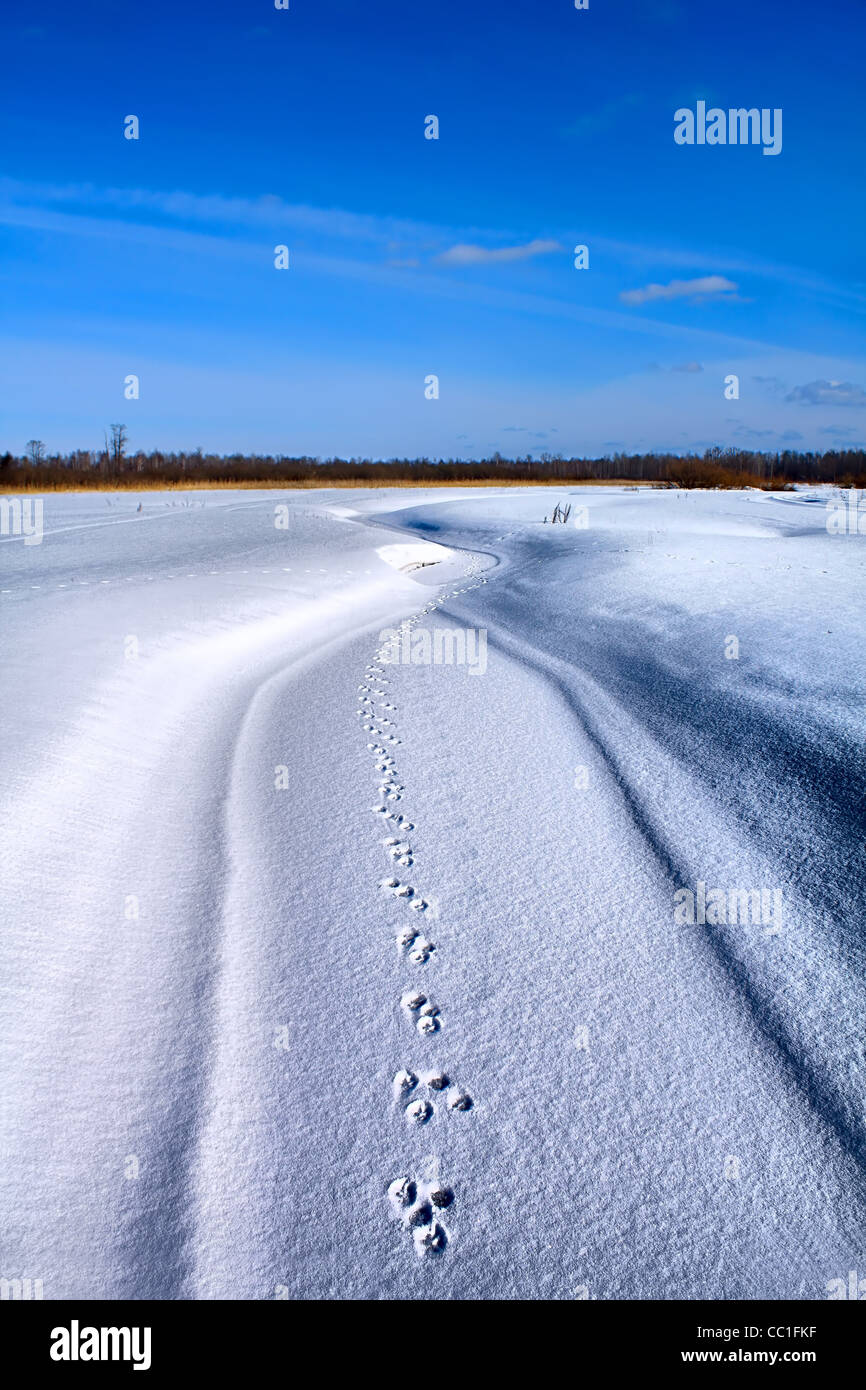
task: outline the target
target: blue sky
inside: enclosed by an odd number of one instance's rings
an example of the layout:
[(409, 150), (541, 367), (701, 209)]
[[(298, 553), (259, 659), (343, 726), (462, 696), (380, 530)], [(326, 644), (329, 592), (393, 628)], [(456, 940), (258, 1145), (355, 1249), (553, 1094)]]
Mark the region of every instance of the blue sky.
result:
[[(287, 13), (268, 0), (5, 5), (4, 9), (3, 166), (0, 172), (0, 447), (18, 453), (35, 436), (51, 449), (96, 448), (109, 421), (126, 422), (132, 447), (375, 457), (572, 454), (732, 445), (760, 449), (849, 447), (866, 442), (866, 271), (863, 267), (866, 17), (863, 0), (594, 1), (582, 12), (569, 0), (441, 0), (433, 6), (383, 0), (293, 0)], [(678, 146), (673, 139), (675, 110), (707, 106), (783, 109), (783, 149), (776, 157), (755, 146)], [(123, 399), (127, 375), (140, 376), (140, 400)], [(290, 247), (290, 269), (274, 269), (274, 246)], [(574, 245), (589, 246), (589, 270), (574, 269)], [(126, 115), (140, 117), (140, 140), (123, 138)], [(439, 141), (423, 138), (428, 114), (440, 118)], [(724, 398), (727, 375), (739, 376), (739, 400)], [(439, 399), (424, 398), (428, 375), (439, 377)]]

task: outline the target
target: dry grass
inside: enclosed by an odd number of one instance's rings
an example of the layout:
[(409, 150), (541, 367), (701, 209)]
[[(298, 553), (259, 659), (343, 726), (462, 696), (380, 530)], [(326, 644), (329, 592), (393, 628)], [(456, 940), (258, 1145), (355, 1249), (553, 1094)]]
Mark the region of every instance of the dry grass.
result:
[(377, 490), (412, 490), (481, 488), (606, 487), (654, 488), (658, 483), (625, 479), (550, 478), (527, 481), (487, 479), (412, 482), (369, 479), (330, 481), (302, 480), (298, 481), (266, 479), (179, 481), (137, 477), (134, 473), (112, 477), (97, 475), (93, 481), (68, 483), (51, 480), (36, 485), (31, 481), (17, 483), (11, 479), (0, 483), (0, 493), (7, 495), (22, 493), (63, 493), (82, 494), (104, 492), (189, 492), (205, 490), (268, 490), (272, 491)]

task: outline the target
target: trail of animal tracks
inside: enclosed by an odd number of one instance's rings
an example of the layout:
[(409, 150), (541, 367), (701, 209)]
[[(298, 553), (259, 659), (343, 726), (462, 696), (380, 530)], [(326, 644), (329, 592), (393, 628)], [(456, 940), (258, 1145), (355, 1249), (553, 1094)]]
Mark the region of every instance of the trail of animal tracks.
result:
[[(865, 1264), (863, 1169), (864, 662), (862, 604), (866, 548), (856, 536), (828, 536), (822, 492), (683, 494), (591, 488), (49, 497), (42, 544), (0, 541), (4, 732), (0, 754), (0, 1048), (0, 1276), (42, 1279), (46, 1298), (824, 1298), (827, 1282)], [(558, 502), (573, 505), (568, 526), (544, 524)]]

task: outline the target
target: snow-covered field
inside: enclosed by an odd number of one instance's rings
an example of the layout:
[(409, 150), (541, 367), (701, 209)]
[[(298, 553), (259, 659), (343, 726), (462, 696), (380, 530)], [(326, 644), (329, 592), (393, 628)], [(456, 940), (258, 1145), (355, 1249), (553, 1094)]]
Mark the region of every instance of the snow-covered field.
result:
[[(826, 494), (686, 493), (615, 488), (49, 496), (41, 545), (0, 538), (3, 720), (0, 777), (0, 1096), (0, 1277), (42, 1279), (45, 1298), (822, 1298), (832, 1281), (865, 1269), (863, 904), (866, 882), (864, 597), (866, 536), (827, 534)], [(543, 525), (558, 500), (573, 504), (568, 526)]]

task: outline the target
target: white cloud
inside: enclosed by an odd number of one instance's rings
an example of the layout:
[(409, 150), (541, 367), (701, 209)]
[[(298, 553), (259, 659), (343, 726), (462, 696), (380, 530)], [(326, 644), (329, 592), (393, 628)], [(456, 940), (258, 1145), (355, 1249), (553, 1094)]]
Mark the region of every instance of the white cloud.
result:
[(493, 249), (471, 244), (458, 244), (448, 249), (436, 257), (437, 263), (458, 266), (518, 261), (563, 250), (557, 241), (536, 239), (527, 244)]
[(785, 399), (789, 401), (794, 401), (807, 405), (830, 405), (852, 407), (866, 407), (866, 391), (852, 383), (827, 380), (817, 380), (793, 388)]
[(620, 301), (630, 305), (638, 305), (658, 301), (669, 301), (684, 298), (699, 301), (710, 299), (729, 299), (734, 296), (738, 288), (737, 284), (721, 276), (712, 275), (689, 280), (673, 280), (666, 285), (653, 283), (637, 289), (621, 292)]

